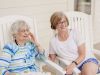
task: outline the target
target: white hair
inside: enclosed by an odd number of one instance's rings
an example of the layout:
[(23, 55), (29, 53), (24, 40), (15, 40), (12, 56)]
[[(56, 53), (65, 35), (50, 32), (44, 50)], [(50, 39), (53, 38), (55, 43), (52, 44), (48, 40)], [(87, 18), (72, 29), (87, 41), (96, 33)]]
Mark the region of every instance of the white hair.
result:
[(14, 39), (20, 28), (24, 27), (22, 26), (27, 26), (27, 28), (29, 28), (28, 24), (23, 20), (19, 20), (15, 21), (11, 26), (11, 30), (10, 28), (11, 31), (11, 35), (13, 36), (13, 40)]

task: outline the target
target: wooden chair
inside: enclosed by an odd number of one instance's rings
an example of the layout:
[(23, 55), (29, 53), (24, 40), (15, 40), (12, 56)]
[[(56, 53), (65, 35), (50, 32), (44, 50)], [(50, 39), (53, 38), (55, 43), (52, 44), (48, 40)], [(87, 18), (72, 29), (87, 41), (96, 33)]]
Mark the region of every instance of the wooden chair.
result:
[[(72, 11), (74, 12), (65, 12), (66, 16), (68, 17), (69, 23), (69, 29), (74, 29), (72, 28), (79, 30), (77, 31), (81, 32), (82, 36), (85, 40), (86, 44), (86, 49), (89, 50), (90, 50), (95, 54), (100, 56), (100, 51), (93, 48), (93, 37), (92, 33), (93, 35), (92, 28), (92, 20), (91, 15), (90, 15), (80, 12)], [(63, 64), (62, 67), (66, 66), (64, 65), (68, 65), (71, 63), (69, 61), (65, 61), (64, 59), (58, 57), (58, 60)], [(74, 69), (74, 74), (77, 75), (78, 75), (79, 72), (80, 74), (80, 70), (77, 68)], [(99, 75), (100, 75), (100, 74), (96, 74)]]

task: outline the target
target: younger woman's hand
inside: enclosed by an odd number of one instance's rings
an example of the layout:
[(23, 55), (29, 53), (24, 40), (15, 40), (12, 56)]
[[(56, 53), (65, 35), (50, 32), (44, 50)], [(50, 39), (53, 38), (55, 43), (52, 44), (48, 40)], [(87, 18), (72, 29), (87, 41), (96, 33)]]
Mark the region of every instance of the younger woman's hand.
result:
[(66, 71), (67, 74), (72, 74), (74, 69), (76, 66), (74, 63), (71, 63), (71, 64), (67, 66)]

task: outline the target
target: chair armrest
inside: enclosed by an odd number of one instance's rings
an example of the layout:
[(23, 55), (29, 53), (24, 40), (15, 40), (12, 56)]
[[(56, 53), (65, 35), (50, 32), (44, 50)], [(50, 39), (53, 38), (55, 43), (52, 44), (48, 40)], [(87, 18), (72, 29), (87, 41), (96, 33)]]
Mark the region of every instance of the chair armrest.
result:
[[(70, 62), (63, 59), (59, 57), (56, 58), (61, 62), (66, 65), (69, 65), (70, 63)], [(76, 73), (77, 74), (81, 72), (76, 66), (74, 69), (75, 74)]]
[(66, 73), (66, 71), (61, 67), (55, 63), (48, 59), (44, 60), (45, 64), (50, 67), (54, 69), (58, 72), (61, 74), (59, 75), (65, 75)]

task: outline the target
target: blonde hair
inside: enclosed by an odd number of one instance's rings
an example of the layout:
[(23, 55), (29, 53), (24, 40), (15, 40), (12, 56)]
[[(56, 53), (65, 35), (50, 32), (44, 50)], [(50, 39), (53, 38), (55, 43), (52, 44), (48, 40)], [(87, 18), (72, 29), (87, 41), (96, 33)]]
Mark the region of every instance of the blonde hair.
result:
[(21, 27), (26, 26), (28, 28), (29, 28), (28, 24), (23, 20), (18, 20), (16, 21), (12, 24), (10, 29), (11, 33), (11, 35), (13, 36), (13, 40), (16, 36), (16, 35)]
[(50, 19), (51, 24), (51, 28), (55, 30), (58, 23), (62, 18), (65, 18), (66, 19), (68, 26), (69, 24), (69, 22), (67, 16), (62, 12), (58, 11), (58, 12), (53, 13)]

